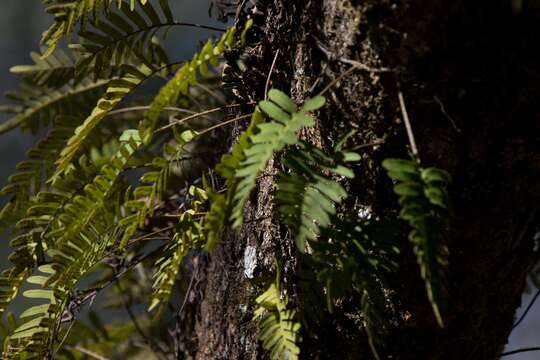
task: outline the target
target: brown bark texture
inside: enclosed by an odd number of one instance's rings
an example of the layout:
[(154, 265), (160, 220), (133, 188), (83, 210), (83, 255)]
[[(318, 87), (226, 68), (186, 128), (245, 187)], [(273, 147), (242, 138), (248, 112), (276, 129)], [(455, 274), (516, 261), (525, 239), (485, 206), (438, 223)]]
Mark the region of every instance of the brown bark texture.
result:
[[(257, 2), (255, 17), (260, 36), (244, 57), (247, 68), (236, 88), (241, 97), (254, 101), (261, 100), (272, 61), (276, 58), (271, 85), (290, 92), (297, 102), (316, 94), (341, 74), (348, 73), (325, 94), (329, 103), (317, 116), (318, 125), (315, 131), (304, 134), (305, 138), (325, 148), (331, 147), (337, 138), (351, 129), (357, 129), (352, 144), (359, 146), (383, 139), (383, 145), (361, 147), (362, 161), (355, 169), (356, 177), (347, 187), (355, 200), (349, 207), (368, 207), (375, 213), (397, 208), (390, 181), (381, 170), (380, 163), (386, 157), (406, 157), (407, 141), (397, 94), (402, 90), (423, 163), (446, 169), (454, 178), (451, 194), (453, 216), (447, 243), (450, 254), (446, 302), (443, 307), (444, 329), (439, 328), (432, 314), (412, 251), (403, 236), (400, 268), (390, 293), (395, 318), (379, 346), (382, 359), (497, 359), (506, 344), (527, 276), (537, 259), (533, 235), (537, 228), (540, 191), (540, 109), (537, 98), (540, 94), (540, 58), (534, 48), (540, 43), (540, 11), (529, 2), (518, 12), (510, 0), (436, 0), (274, 0)], [(226, 233), (218, 249), (210, 257), (205, 279), (199, 286), (202, 295), (196, 328), (198, 359), (262, 359), (266, 357), (256, 338), (256, 326), (251, 322), (254, 299), (263, 289), (262, 284), (275, 269), (275, 257), (283, 266), (282, 276), (288, 296), (298, 304), (300, 296), (297, 286), (298, 258), (288, 232), (277, 224), (270, 203), (274, 186), (274, 165), (270, 163), (246, 209), (246, 223), (240, 234)], [(365, 330), (352, 319), (335, 316), (323, 320), (320, 327), (303, 334), (302, 359), (372, 359)], [(355, 308), (354, 299), (343, 307)]]

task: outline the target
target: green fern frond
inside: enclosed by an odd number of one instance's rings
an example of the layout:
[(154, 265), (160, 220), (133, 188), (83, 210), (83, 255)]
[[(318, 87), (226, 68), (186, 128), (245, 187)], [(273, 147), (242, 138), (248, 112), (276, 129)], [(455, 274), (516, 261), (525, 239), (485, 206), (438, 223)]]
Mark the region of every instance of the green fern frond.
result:
[(33, 52), (29, 55), (35, 64), (29, 65), (20, 65), (12, 67), (10, 71), (14, 74), (21, 76), (30, 83), (39, 86), (44, 86), (56, 88), (63, 86), (72, 80), (75, 74), (75, 60), (73, 59), (71, 54), (69, 55), (61, 49), (56, 49), (48, 58), (42, 58), (39, 53)]
[[(194, 55), (192, 60), (187, 62), (180, 68), (169, 82), (162, 87), (160, 91), (151, 104), (141, 125), (141, 130), (146, 143), (150, 141), (160, 115), (166, 107), (177, 103), (180, 94), (186, 95), (190, 87), (198, 83), (198, 76), (207, 77), (210, 75), (209, 65), (217, 67), (219, 64), (219, 60), (225, 51), (234, 49), (244, 45), (245, 39), (245, 35), (239, 40), (236, 39), (236, 27), (231, 27), (227, 31), (214, 45), (210, 39), (203, 47), (200, 52)], [(252, 19), (246, 22), (242, 35), (248, 31), (253, 23)]]
[(268, 289), (256, 299), (257, 308), (254, 313), (254, 320), (258, 321), (259, 331), (258, 339), (262, 342), (263, 346), (270, 354), (270, 358), (274, 360), (281, 360), (283, 359), (294, 360), (299, 358), (300, 350), (298, 343), (300, 339), (299, 334), (301, 326), (295, 319), (297, 313), (293, 310), (287, 310), (288, 302), (286, 297), (282, 299), (279, 287), (276, 283), (272, 283)]
[(298, 108), (288, 96), (279, 90), (273, 89), (268, 92), (269, 101), (263, 101), (259, 102), (259, 108), (267, 114), (273, 121), (266, 123), (257, 126), (257, 133), (250, 137), (250, 141), (253, 145), (244, 151), (246, 158), (240, 163), (238, 168), (235, 172), (235, 176), (238, 180), (237, 191), (233, 199), (233, 206), (231, 217), (233, 228), (239, 228), (243, 221), (243, 210), (259, 175), (263, 171), (274, 154), (289, 145), (298, 144), (298, 133), (302, 128), (314, 126), (315, 122), (307, 113), (323, 106), (325, 102), (324, 97), (317, 97), (306, 101), (302, 107)]
[(135, 232), (138, 228), (143, 226), (144, 222), (147, 217), (152, 217), (154, 213), (154, 208), (162, 200), (167, 189), (168, 181), (171, 169), (175, 162), (179, 161), (184, 151), (184, 146), (193, 140), (198, 134), (191, 130), (186, 130), (181, 133), (177, 134), (175, 147), (168, 143), (165, 146), (165, 154), (167, 158), (157, 156), (153, 158), (152, 163), (148, 165), (152, 170), (144, 174), (140, 180), (140, 184), (133, 192), (134, 199), (126, 202), (124, 206), (131, 213), (122, 219), (120, 224), (126, 227), (123, 238), (120, 244), (120, 248), (124, 247), (129, 239)]
[[(8, 359), (18, 359), (23, 352), (27, 358), (45, 358), (49, 350), (55, 321), (57, 321), (58, 305), (54, 292), (51, 286), (47, 286), (47, 283), (51, 278), (54, 273), (50, 265), (45, 265), (38, 268), (38, 274), (28, 277), (26, 281), (32, 288), (23, 292), (23, 296), (29, 299), (37, 300), (43, 302), (26, 309), (19, 317), (26, 320), (20, 326), (15, 329), (8, 339), (7, 350), (3, 353), (3, 358)], [(40, 286), (35, 289), (35, 285)]]
[(331, 223), (331, 217), (336, 214), (336, 207), (347, 195), (345, 189), (328, 175), (341, 176), (353, 178), (354, 174), (351, 170), (340, 164), (349, 161), (359, 161), (359, 155), (355, 153), (349, 153), (337, 152), (331, 156), (327, 155), (320, 150), (305, 142), (301, 142), (299, 147), (287, 153), (283, 163), (291, 172), (282, 172), (279, 177), (276, 199), (278, 206), (278, 211), (285, 223), (294, 231), (297, 248), (303, 253), (306, 249), (306, 241), (317, 239), (320, 233), (320, 228), (328, 227)]
[(106, 80), (95, 81), (86, 80), (75, 84), (68, 84), (56, 89), (31, 85), (23, 86), (19, 91), (8, 93), (7, 96), (19, 103), (18, 105), (6, 107), (2, 110), (5, 112), (14, 112), (16, 115), (0, 125), (0, 135), (20, 126), (24, 130), (30, 130), (35, 133), (42, 126), (50, 124), (52, 120), (59, 116), (64, 116), (69, 115), (73, 116), (80, 115), (84, 116), (86, 112), (91, 110), (88, 105), (95, 102), (98, 97), (98, 91), (106, 86), (110, 82)]
[(76, 129), (74, 134), (69, 140), (66, 147), (62, 151), (57, 161), (57, 170), (54, 176), (56, 178), (65, 170), (77, 154), (87, 138), (95, 127), (106, 117), (108, 113), (139, 85), (150, 76), (153, 74), (153, 70), (144, 64), (137, 68), (126, 65), (123, 66), (124, 74), (121, 78), (110, 81), (109, 85), (104, 96), (100, 99), (92, 112), (80, 126)]
[(245, 151), (252, 146), (250, 139), (255, 133), (258, 125), (264, 123), (265, 119), (261, 112), (257, 110), (252, 115), (250, 124), (246, 130), (239, 138), (238, 142), (234, 145), (230, 154), (225, 154), (216, 168), (217, 173), (224, 178), (227, 191), (226, 195), (222, 195), (213, 191), (209, 191), (209, 197), (211, 206), (206, 217), (205, 224), (208, 239), (205, 248), (209, 251), (213, 250), (217, 243), (220, 235), (230, 216), (232, 200), (236, 192), (238, 181), (234, 174), (240, 165), (245, 159)]
[(204, 244), (204, 234), (202, 221), (196, 219), (196, 215), (199, 210), (206, 202), (208, 198), (205, 191), (192, 185), (189, 189), (190, 198), (192, 198), (190, 208), (181, 214), (179, 218), (179, 222), (176, 226), (175, 234), (173, 238), (167, 246), (161, 257), (156, 261), (155, 266), (157, 269), (154, 277), (153, 290), (149, 311), (153, 310), (159, 305), (165, 304), (169, 300), (174, 285), (179, 272), (182, 261), (189, 252), (194, 249), (201, 248)]
[[(77, 52), (80, 56), (77, 65), (77, 76), (92, 75), (96, 78), (107, 77), (123, 64), (131, 64), (144, 63), (148, 60), (157, 67), (168, 64), (166, 54), (154, 37), (157, 31), (177, 24), (174, 20), (167, 1), (160, 1), (160, 9), (166, 18), (163, 19), (151, 3), (147, 2), (138, 9), (131, 10), (126, 6), (121, 7), (120, 13), (113, 11), (107, 12), (96, 22), (91, 22), (92, 26), (88, 26), (79, 32), (79, 44), (70, 44), (71, 51)], [(144, 16), (150, 20), (149, 24)]]
[(413, 246), (420, 269), (421, 275), (425, 282), (428, 297), (439, 325), (443, 328), (443, 322), (439, 307), (443, 296), (445, 273), (447, 265), (447, 250), (443, 242), (449, 218), (447, 188), (451, 180), (450, 175), (443, 170), (435, 168), (422, 169), (417, 161), (397, 159), (388, 159), (383, 162), (383, 166), (387, 171), (389, 177), (395, 181), (394, 191), (399, 197), (399, 202), (401, 206), (400, 217), (409, 223), (413, 230), (409, 233), (409, 239)]
[[(47, 5), (46, 12), (54, 16), (54, 23), (44, 33), (40, 42), (47, 47), (42, 57), (47, 57), (56, 49), (57, 45), (61, 38), (75, 31), (79, 25), (84, 29), (91, 16), (95, 22), (104, 9), (106, 13), (114, 3), (118, 8), (123, 9), (128, 7), (133, 11), (135, 6), (135, 0), (130, 0), (129, 4), (121, 0), (43, 0), (43, 4)], [(145, 4), (149, 0), (139, 0), (140, 4)], [(160, 3), (164, 2), (160, 0)]]
[(14, 300), (18, 293), (20, 287), (27, 273), (24, 269), (22, 270), (16, 267), (10, 269), (3, 272), (2, 276), (0, 276), (0, 317), (1, 317), (9, 304)]

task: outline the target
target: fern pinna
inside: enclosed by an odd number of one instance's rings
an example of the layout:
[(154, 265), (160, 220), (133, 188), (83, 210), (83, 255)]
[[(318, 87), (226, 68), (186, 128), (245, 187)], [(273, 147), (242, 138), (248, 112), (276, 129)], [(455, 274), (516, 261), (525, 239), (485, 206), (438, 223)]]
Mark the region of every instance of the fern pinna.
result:
[[(226, 30), (177, 21), (167, 0), (43, 0), (55, 21), (43, 36), (44, 52), (31, 54), (32, 64), (11, 68), (24, 81), (20, 89), (7, 95), (13, 103), (0, 109), (14, 115), (0, 126), (0, 134), (16, 128), (36, 134), (47, 132), (4, 185), (1, 195), (9, 199), (0, 212), (0, 230), (10, 231), (11, 266), (0, 275), (0, 312), (8, 323), (0, 323), (4, 358), (80, 358), (84, 355), (112, 353), (117, 358), (148, 355), (142, 347), (165, 356), (179, 355), (181, 330), (194, 331), (190, 318), (182, 313), (194, 294), (195, 274), (187, 287), (183, 272), (193, 272), (191, 256), (218, 251), (224, 232), (242, 231), (249, 199), (270, 161), (275, 159), (271, 175), (276, 183), (270, 198), (276, 224), (296, 247), (299, 266), (309, 273), (299, 281), (300, 297), (290, 278), (279, 279), (262, 290), (259, 286), (270, 273), (252, 282), (252, 288), (261, 292), (251, 303), (261, 345), (272, 359), (296, 359), (309, 352), (303, 349), (301, 339), (309, 339), (310, 327), (322, 326), (313, 309), (330, 317), (340, 310), (344, 301), (354, 302), (360, 314), (358, 324), (367, 332), (374, 356), (379, 357), (377, 336), (387, 330), (394, 315), (387, 305), (393, 276), (398, 270), (400, 228), (393, 213), (376, 214), (372, 219), (363, 218), (349, 205), (358, 201), (347, 192), (357, 175), (361, 154), (345, 148), (346, 138), (321, 149), (308, 141), (303, 130), (316, 126), (316, 112), (323, 109), (326, 99), (319, 95), (298, 104), (280, 89), (269, 89), (266, 101), (239, 103), (209, 109), (229, 94), (221, 85), (221, 69), (227, 52), (243, 69), (241, 55), (250, 45), (254, 20), (248, 17)], [(439, 169), (423, 169), (415, 161), (388, 160), (382, 165), (396, 183), (395, 190), (400, 197), (401, 217), (411, 225), (411, 240), (434, 312), (442, 325), (439, 308), (444, 296), (444, 275), (447, 259), (443, 236), (448, 219), (447, 190), (449, 176)], [(171, 59), (161, 41), (172, 28), (190, 26), (218, 31), (218, 36), (203, 43), (198, 53), (186, 60)], [(129, 324), (101, 323), (92, 306), (126, 312), (130, 318)], [(217, 131), (233, 123), (241, 124), (229, 152)], [(87, 341), (88, 325), (80, 319), (82, 310), (89, 310), (89, 319), (103, 341)], [(196, 159), (204, 160), (193, 176), (184, 176), (179, 163), (194, 164)], [(24, 299), (32, 303), (18, 317), (11, 314), (12, 304)], [(152, 78), (163, 85), (149, 98), (143, 85)], [(221, 113), (235, 108), (249, 112), (222, 122)], [(172, 342), (167, 331), (173, 318), (177, 320)], [(64, 50), (57, 46), (64, 37), (69, 44)], [(147, 308), (152, 316), (133, 309)], [(241, 119), (252, 118), (244, 129)], [(107, 291), (114, 283), (120, 292)], [(121, 346), (111, 346), (111, 339), (121, 342)]]

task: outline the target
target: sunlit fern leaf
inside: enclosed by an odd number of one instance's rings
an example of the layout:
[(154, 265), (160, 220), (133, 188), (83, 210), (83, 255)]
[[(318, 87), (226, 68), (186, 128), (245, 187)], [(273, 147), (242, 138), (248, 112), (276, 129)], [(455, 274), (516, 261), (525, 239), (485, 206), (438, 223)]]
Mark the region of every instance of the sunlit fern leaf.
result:
[(39, 86), (45, 86), (55, 88), (61, 87), (72, 80), (74, 76), (75, 64), (74, 59), (61, 49), (57, 49), (48, 57), (43, 59), (39, 53), (33, 52), (29, 55), (35, 64), (29, 65), (20, 65), (12, 67), (10, 70), (14, 74), (23, 76), (26, 81)]
[(256, 179), (276, 152), (283, 150), (286, 146), (298, 143), (298, 133), (302, 128), (314, 126), (315, 122), (307, 113), (323, 106), (326, 99), (319, 97), (307, 100), (302, 107), (298, 108), (287, 95), (276, 89), (271, 89), (268, 94), (269, 101), (260, 101), (259, 108), (263, 111), (273, 120), (257, 126), (257, 133), (250, 137), (250, 141), (253, 145), (244, 151), (245, 158), (239, 165), (235, 172), (235, 176), (238, 180), (237, 191), (233, 199), (233, 209), (231, 215), (231, 219), (234, 228), (239, 228), (243, 221), (243, 211), (246, 203), (256, 183)]
[[(180, 68), (169, 82), (161, 88), (159, 92), (150, 105), (150, 109), (146, 112), (145, 117), (141, 125), (141, 129), (145, 143), (150, 141), (160, 115), (166, 107), (177, 103), (180, 94), (186, 95), (190, 87), (199, 82), (198, 76), (207, 77), (210, 75), (210, 66), (218, 66), (220, 58), (225, 51), (233, 49), (243, 45), (245, 40), (238, 40), (236, 37), (236, 27), (232, 26), (214, 45), (209, 39), (199, 53), (195, 54), (192, 60), (187, 62)], [(242, 33), (243, 35), (253, 24), (251, 19), (246, 24)]]
[(26, 352), (30, 358), (38, 358), (43, 357), (47, 354), (52, 334), (51, 330), (55, 321), (55, 314), (58, 308), (58, 304), (52, 287), (45, 284), (49, 281), (54, 272), (49, 265), (45, 265), (38, 268), (38, 274), (29, 277), (26, 281), (29, 285), (30, 289), (23, 292), (25, 298), (39, 301), (41, 304), (31, 306), (24, 311), (19, 317), (25, 321), (15, 329), (9, 337), (7, 349), (3, 356), (8, 359), (13, 358), (17, 358), (22, 352)]
[(138, 68), (126, 65), (123, 66), (124, 74), (121, 78), (110, 81), (106, 92), (98, 102), (96, 106), (92, 112), (80, 126), (76, 129), (74, 134), (69, 140), (66, 147), (62, 151), (57, 161), (57, 170), (54, 177), (59, 176), (67, 168), (84, 144), (86, 139), (92, 131), (107, 115), (118, 104), (139, 85), (150, 76), (154, 73), (151, 68), (143, 64)]
[(106, 80), (95, 81), (86, 80), (74, 85), (68, 84), (56, 89), (31, 85), (23, 85), (18, 91), (8, 93), (7, 96), (18, 103), (15, 107), (4, 108), (4, 111), (14, 112), (16, 115), (0, 125), (0, 135), (20, 126), (24, 130), (30, 130), (35, 133), (38, 129), (51, 123), (54, 118), (61, 115), (83, 115), (91, 110), (88, 105), (94, 102), (98, 98), (99, 94), (98, 90), (103, 88), (110, 82)]
[(399, 202), (401, 206), (400, 217), (409, 223), (413, 230), (409, 233), (409, 239), (413, 246), (413, 250), (416, 255), (421, 275), (424, 280), (428, 297), (437, 321), (442, 328), (443, 321), (440, 311), (440, 306), (443, 296), (445, 273), (447, 265), (447, 250), (443, 242), (449, 219), (447, 188), (451, 181), (451, 177), (446, 171), (435, 168), (422, 169), (418, 162), (413, 160), (393, 159), (388, 159), (383, 162), (383, 167), (388, 171), (388, 176), (395, 181), (394, 191), (399, 197)]
[[(107, 13), (113, 4), (120, 8), (134, 9), (136, 0), (130, 0), (130, 3), (117, 0), (43, 0), (43, 3), (47, 6), (45, 11), (54, 17), (54, 23), (43, 34), (41, 41), (47, 48), (42, 57), (48, 57), (56, 48), (58, 43), (63, 37), (73, 32), (80, 26), (83, 30), (92, 16), (95, 21), (103, 11)], [(147, 0), (139, 0), (138, 2), (142, 4), (147, 2)]]
[(341, 164), (347, 161), (357, 161), (360, 157), (354, 153), (346, 153), (338, 152), (332, 155), (327, 155), (308, 143), (301, 142), (299, 147), (288, 152), (284, 160), (284, 165), (290, 171), (282, 172), (279, 177), (276, 199), (278, 206), (278, 211), (285, 223), (294, 231), (297, 248), (303, 253), (306, 249), (306, 241), (312, 241), (317, 239), (320, 233), (320, 228), (328, 227), (331, 223), (331, 218), (336, 212), (336, 207), (347, 195), (345, 189), (336, 181), (327, 175), (342, 176), (350, 178), (354, 177), (354, 172)]
[(5, 271), (0, 277), (0, 316), (1, 318), (7, 307), (14, 299), (17, 295), (20, 287), (27, 273), (24, 269), (14, 267), (10, 269)]
[(225, 195), (210, 191), (209, 195), (211, 206), (206, 216), (205, 225), (205, 230), (207, 234), (207, 243), (205, 247), (208, 251), (213, 250), (217, 243), (220, 235), (230, 216), (230, 205), (235, 194), (238, 181), (234, 174), (236, 170), (245, 158), (244, 152), (252, 146), (250, 139), (255, 133), (258, 125), (263, 123), (265, 119), (261, 112), (257, 110), (252, 115), (250, 124), (244, 133), (239, 137), (238, 142), (234, 145), (230, 154), (225, 154), (216, 168), (217, 173), (224, 178), (227, 191)]
[(271, 359), (276, 360), (288, 359), (293, 360), (298, 359), (300, 352), (298, 345), (299, 339), (299, 333), (301, 326), (295, 319), (296, 313), (294, 310), (287, 309), (288, 301), (286, 297), (282, 298), (277, 283), (272, 283), (268, 289), (256, 299), (257, 308), (254, 313), (254, 318), (258, 323), (259, 331), (258, 338), (262, 343), (263, 347), (269, 352)]
[(189, 251), (202, 247), (205, 241), (202, 222), (196, 219), (196, 214), (208, 199), (205, 191), (192, 185), (189, 190), (189, 195), (191, 202), (189, 209), (180, 214), (178, 224), (176, 225), (175, 234), (173, 238), (167, 246), (161, 257), (157, 260), (155, 266), (157, 270), (154, 276), (153, 291), (149, 312), (160, 305), (166, 304), (170, 297), (174, 285), (179, 272), (182, 261)]

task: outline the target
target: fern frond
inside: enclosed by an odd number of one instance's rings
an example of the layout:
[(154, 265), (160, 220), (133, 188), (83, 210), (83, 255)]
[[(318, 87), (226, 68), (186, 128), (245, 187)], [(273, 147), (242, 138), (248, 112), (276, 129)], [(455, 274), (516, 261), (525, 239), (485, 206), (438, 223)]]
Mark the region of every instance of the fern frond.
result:
[(18, 293), (20, 287), (27, 273), (24, 269), (20, 269), (16, 267), (10, 269), (3, 272), (2, 276), (0, 276), (0, 317), (1, 317), (9, 304), (14, 300)]
[[(54, 23), (44, 33), (40, 42), (47, 47), (42, 57), (48, 57), (56, 48), (58, 43), (62, 37), (71, 33), (80, 25), (84, 29), (91, 16), (96, 21), (102, 10), (108, 11), (114, 3), (120, 8), (129, 6), (131, 10), (134, 10), (135, 0), (130, 0), (130, 5), (121, 0), (42, 0), (46, 6), (46, 12), (54, 16)], [(141, 4), (145, 3), (149, 0), (138, 0)]]
[[(161, 88), (159, 93), (152, 102), (141, 125), (141, 130), (146, 144), (150, 141), (160, 115), (166, 107), (177, 103), (180, 94), (186, 95), (190, 87), (198, 83), (198, 75), (207, 78), (210, 74), (209, 66), (219, 66), (219, 60), (225, 51), (234, 49), (244, 45), (245, 40), (245, 36), (241, 36), (240, 40), (236, 39), (236, 27), (231, 27), (227, 31), (214, 45), (210, 39), (203, 47), (199, 53), (194, 55), (192, 60), (187, 62), (180, 68), (169, 82)], [(247, 21), (242, 34), (248, 31), (254, 22), (250, 20)]]
[(246, 130), (239, 138), (238, 142), (234, 145), (230, 154), (225, 154), (216, 168), (217, 173), (227, 181), (225, 183), (227, 190), (226, 196), (210, 191), (209, 195), (211, 206), (206, 217), (205, 224), (207, 236), (207, 243), (205, 247), (208, 251), (213, 250), (217, 243), (220, 235), (230, 216), (230, 205), (235, 194), (238, 181), (234, 174), (240, 165), (245, 159), (245, 151), (252, 146), (250, 139), (255, 133), (257, 126), (263, 123), (265, 119), (261, 112), (257, 110), (252, 115), (250, 124)]
[(124, 74), (120, 79), (115, 79), (110, 82), (105, 94), (101, 98), (92, 112), (80, 126), (76, 129), (74, 134), (69, 140), (66, 147), (62, 151), (57, 161), (57, 170), (54, 177), (58, 177), (67, 167), (77, 154), (87, 138), (95, 127), (106, 117), (108, 113), (139, 85), (150, 76), (153, 74), (153, 70), (144, 64), (137, 68), (126, 65), (123, 66)]
[(257, 308), (254, 313), (254, 320), (258, 320), (259, 329), (259, 333), (258, 337), (266, 350), (270, 352), (270, 358), (274, 360), (279, 360), (286, 359), (293, 360), (299, 358), (300, 350), (297, 343), (299, 342), (299, 333), (301, 326), (295, 319), (296, 313), (294, 310), (287, 310), (288, 302), (287, 298), (281, 298), (279, 287), (276, 283), (272, 283), (268, 289), (256, 299)]
[(300, 109), (284, 92), (273, 89), (268, 92), (269, 100), (259, 102), (259, 108), (267, 114), (273, 121), (266, 123), (257, 126), (257, 133), (250, 137), (250, 141), (253, 145), (244, 152), (246, 158), (240, 163), (238, 168), (235, 172), (235, 176), (238, 180), (237, 191), (233, 199), (233, 207), (231, 215), (234, 229), (240, 227), (243, 221), (243, 211), (246, 203), (256, 182), (258, 175), (262, 172), (273, 155), (287, 146), (298, 143), (298, 133), (302, 128), (314, 126), (315, 122), (307, 113), (323, 106), (325, 101), (324, 97), (317, 97), (306, 101)]
[(167, 303), (171, 295), (172, 290), (179, 272), (182, 261), (189, 251), (200, 248), (204, 245), (204, 238), (203, 225), (201, 221), (196, 219), (195, 215), (208, 199), (206, 192), (192, 185), (189, 189), (189, 195), (192, 198), (190, 208), (181, 214), (179, 218), (179, 222), (176, 226), (175, 235), (166, 248), (162, 255), (157, 261), (155, 265), (157, 269), (154, 278), (153, 291), (149, 312), (158, 306)]
[[(158, 30), (167, 28), (177, 24), (172, 18), (172, 14), (167, 1), (160, 1), (160, 9), (166, 19), (161, 17), (150, 2), (146, 2), (137, 9), (130, 9), (126, 6), (121, 7), (120, 13), (113, 11), (106, 12), (99, 20), (92, 22), (92, 26), (85, 27), (79, 34), (79, 44), (71, 44), (70, 48), (80, 55), (77, 65), (77, 76), (92, 75), (96, 78), (107, 77), (117, 68), (124, 64), (144, 63), (148, 59), (157, 67), (168, 63), (165, 52), (155, 41), (154, 36)], [(145, 14), (150, 22), (145, 19)]]
[(341, 176), (353, 178), (354, 174), (351, 170), (340, 164), (349, 161), (358, 161), (360, 156), (355, 153), (348, 153), (338, 152), (330, 156), (311, 145), (302, 141), (299, 147), (287, 153), (283, 163), (291, 172), (282, 172), (279, 178), (276, 199), (278, 206), (278, 211), (285, 223), (294, 230), (297, 248), (303, 253), (306, 249), (306, 241), (317, 239), (320, 233), (320, 228), (328, 227), (331, 223), (331, 218), (336, 212), (336, 207), (347, 195), (345, 189), (328, 175)]
[[(38, 274), (28, 277), (26, 281), (32, 288), (23, 292), (23, 296), (29, 299), (37, 300), (43, 302), (27, 309), (19, 316), (23, 319), (28, 319), (17, 328), (13, 332), (8, 338), (7, 350), (3, 353), (3, 358), (8, 359), (19, 359), (22, 353), (28, 358), (44, 358), (48, 354), (51, 340), (53, 335), (54, 322), (58, 320), (55, 317), (58, 312), (58, 306), (53, 289), (46, 284), (51, 278), (54, 272), (49, 265), (45, 265), (38, 268)], [(35, 289), (35, 285), (40, 286)]]
[(4, 108), (4, 112), (14, 112), (16, 115), (0, 125), (0, 135), (20, 126), (24, 130), (30, 130), (35, 133), (40, 127), (50, 124), (52, 120), (58, 116), (73, 115), (85, 115), (86, 111), (90, 111), (88, 104), (94, 103), (98, 96), (98, 90), (105, 87), (109, 82), (108, 80), (101, 80), (95, 81), (85, 80), (75, 84), (68, 84), (56, 89), (31, 85), (22, 86), (19, 91), (8, 93), (7, 96), (21, 104), (19, 105)]
[(451, 180), (450, 175), (445, 171), (435, 168), (422, 169), (417, 161), (397, 159), (388, 159), (383, 162), (383, 166), (387, 171), (389, 177), (395, 181), (394, 191), (399, 197), (399, 202), (401, 206), (400, 217), (409, 223), (413, 230), (409, 233), (409, 239), (413, 246), (422, 277), (424, 280), (429, 300), (438, 323), (443, 328), (443, 322), (439, 307), (443, 296), (445, 273), (447, 265), (447, 250), (443, 242), (449, 218), (447, 188)]
[(140, 180), (140, 185), (133, 192), (134, 199), (126, 202), (124, 206), (131, 213), (122, 219), (120, 224), (126, 227), (123, 238), (120, 244), (120, 248), (124, 247), (129, 239), (135, 232), (138, 228), (143, 226), (146, 218), (154, 215), (154, 208), (162, 200), (167, 189), (168, 181), (172, 165), (181, 158), (184, 151), (184, 146), (193, 140), (198, 134), (191, 130), (186, 130), (176, 136), (176, 142), (175, 146), (168, 143), (165, 146), (165, 154), (167, 158), (157, 156), (153, 158), (152, 163), (148, 165), (152, 170), (144, 174)]
[(42, 58), (39, 53), (33, 52), (29, 55), (35, 64), (29, 65), (20, 65), (12, 67), (10, 71), (14, 74), (21, 76), (30, 83), (40, 86), (45, 86), (55, 88), (61, 87), (69, 82), (74, 78), (75, 72), (75, 61), (72, 56), (60, 49), (56, 49), (48, 58)]

